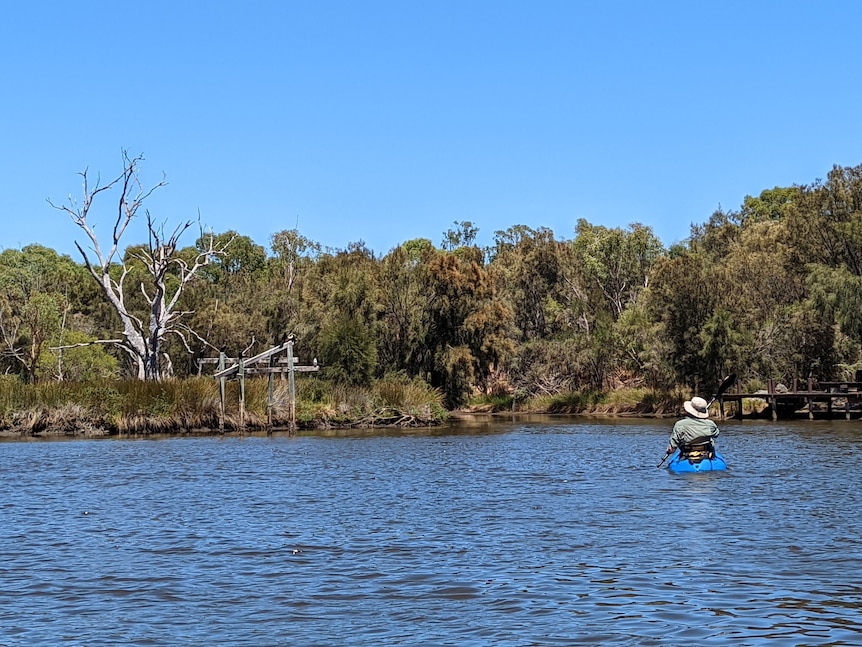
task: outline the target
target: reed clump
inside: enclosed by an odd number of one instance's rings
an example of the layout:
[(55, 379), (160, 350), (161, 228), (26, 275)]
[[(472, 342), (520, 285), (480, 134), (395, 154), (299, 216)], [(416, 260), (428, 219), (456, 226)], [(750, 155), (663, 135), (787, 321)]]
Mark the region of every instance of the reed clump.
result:
[(297, 394), (297, 419), (299, 423), (305, 422), (312, 426), (349, 426), (353, 427), (374, 426), (419, 426), (436, 424), (447, 417), (448, 413), (443, 406), (441, 393), (421, 380), (408, 378), (402, 375), (389, 375), (364, 388), (326, 381), (315, 377), (299, 382)]

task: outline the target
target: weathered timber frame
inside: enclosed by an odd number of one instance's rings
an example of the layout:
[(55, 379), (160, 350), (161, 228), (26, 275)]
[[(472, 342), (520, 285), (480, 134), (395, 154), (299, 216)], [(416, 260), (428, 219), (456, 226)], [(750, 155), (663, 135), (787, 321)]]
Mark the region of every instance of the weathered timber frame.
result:
[[(198, 360), (199, 375), (204, 363), (218, 363), (214, 378), (219, 379), (220, 410), (219, 431), (223, 434), (225, 423), (226, 411), (226, 380), (237, 379), (239, 387), (240, 428), (245, 429), (245, 376), (266, 374), (268, 378), (267, 419), (267, 432), (271, 433), (273, 425), (274, 393), (274, 376), (279, 373), (283, 379), (287, 374), (290, 411), (288, 425), (288, 433), (294, 433), (296, 425), (295, 372), (318, 372), (318, 366), (297, 366), (293, 352), (294, 339), (289, 337), (286, 341), (252, 357), (246, 358), (241, 355), (237, 358), (227, 357), (224, 351), (220, 352), (219, 358), (203, 358)], [(283, 352), (286, 356), (278, 359)]]

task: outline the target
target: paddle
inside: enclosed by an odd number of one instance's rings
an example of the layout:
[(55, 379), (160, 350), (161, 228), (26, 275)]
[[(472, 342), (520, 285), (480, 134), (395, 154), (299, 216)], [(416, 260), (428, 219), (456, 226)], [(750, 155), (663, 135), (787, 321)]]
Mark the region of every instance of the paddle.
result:
[[(717, 391), (707, 405), (707, 409), (731, 387), (736, 381), (736, 374), (732, 373), (724, 378)], [(667, 453), (656, 467), (659, 469), (673, 452), (673, 451)]]

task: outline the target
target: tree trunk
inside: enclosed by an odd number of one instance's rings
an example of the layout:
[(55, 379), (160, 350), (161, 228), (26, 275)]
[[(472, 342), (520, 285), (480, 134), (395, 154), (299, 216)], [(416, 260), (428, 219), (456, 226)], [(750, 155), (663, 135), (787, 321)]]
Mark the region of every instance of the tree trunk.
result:
[[(141, 205), (152, 192), (165, 184), (164, 180), (148, 190), (144, 190), (138, 178), (138, 166), (143, 157), (129, 158), (125, 150), (123, 154), (124, 168), (123, 173), (107, 185), (89, 188), (86, 170), (81, 173), (83, 180), (83, 202), (79, 205), (70, 199), (69, 206), (51, 205), (67, 213), (88, 237), (95, 259), (91, 258), (76, 241), (76, 246), (82, 256), (86, 267), (119, 317), (123, 328), (121, 340), (99, 340), (93, 343), (113, 343), (122, 348), (130, 357), (139, 379), (158, 380), (162, 377), (159, 360), (163, 340), (167, 333), (177, 334), (190, 350), (183, 331), (176, 327), (177, 321), (185, 312), (177, 311), (178, 303), (184, 289), (200, 268), (208, 264), (213, 256), (223, 255), (232, 239), (216, 246), (214, 235), (210, 234), (207, 249), (201, 249), (190, 264), (176, 253), (180, 236), (192, 225), (190, 221), (180, 224), (166, 238), (147, 212), (148, 247), (130, 254), (131, 259), (141, 263), (149, 276), (147, 284), (142, 282), (137, 284), (150, 308), (146, 315), (138, 316), (126, 307), (126, 279), (131, 271), (125, 259), (120, 261), (121, 271), (119, 278), (111, 277), (111, 270), (118, 253), (120, 239)], [(94, 198), (100, 193), (116, 187), (121, 191), (110, 250), (103, 254), (93, 228), (87, 220)], [(166, 284), (169, 271), (180, 281), (169, 295)], [(169, 356), (165, 361), (170, 365)]]

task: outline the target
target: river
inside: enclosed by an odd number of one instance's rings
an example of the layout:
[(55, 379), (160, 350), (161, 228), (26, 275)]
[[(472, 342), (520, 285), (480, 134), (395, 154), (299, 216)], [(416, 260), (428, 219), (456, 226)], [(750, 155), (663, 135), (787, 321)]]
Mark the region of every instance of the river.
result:
[(0, 646), (15, 645), (290, 645), (294, 646), (373, 645), (484, 646), (611, 645), (862, 645), (862, 422), (723, 422), (719, 447), (732, 469), (723, 473), (676, 475), (657, 468), (673, 421), (564, 418), (462, 423), (424, 431), (315, 435), (1, 442), (3, 489), (0, 511)]

